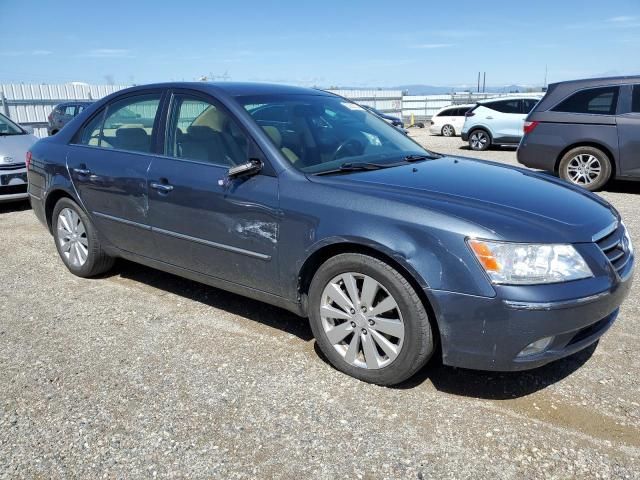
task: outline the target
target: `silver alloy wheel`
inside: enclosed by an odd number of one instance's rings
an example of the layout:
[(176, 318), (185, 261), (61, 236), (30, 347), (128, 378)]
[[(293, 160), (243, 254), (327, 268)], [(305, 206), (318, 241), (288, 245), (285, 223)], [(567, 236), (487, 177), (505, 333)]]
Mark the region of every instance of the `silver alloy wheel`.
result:
[(82, 267), (86, 262), (88, 255), (88, 241), (85, 227), (79, 215), (73, 210), (69, 208), (63, 208), (60, 212), (57, 221), (57, 236), (60, 248), (63, 255), (68, 264), (77, 267)]
[(476, 131), (470, 137), (472, 149), (477, 150), (483, 150), (489, 141), (488, 135), (482, 131)]
[(580, 185), (588, 185), (594, 183), (600, 176), (602, 172), (602, 166), (598, 158), (591, 154), (578, 154), (570, 160), (567, 166), (567, 173), (570, 180), (574, 183)]
[(397, 358), (402, 348), (405, 334), (405, 330), (401, 312), (395, 299), (379, 282), (364, 274), (353, 272), (347, 272), (332, 279), (323, 290), (320, 309), (321, 323), (328, 340), (348, 364), (367, 369), (379, 369), (387, 366)]
[(453, 127), (449, 125), (446, 125), (442, 127), (442, 135), (448, 137), (450, 137), (454, 135), (454, 132)]

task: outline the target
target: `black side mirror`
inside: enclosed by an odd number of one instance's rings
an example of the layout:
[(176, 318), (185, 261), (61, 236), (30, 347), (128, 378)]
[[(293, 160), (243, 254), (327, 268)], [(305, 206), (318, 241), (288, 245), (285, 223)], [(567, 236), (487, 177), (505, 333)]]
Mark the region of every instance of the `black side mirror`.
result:
[(263, 166), (261, 161), (257, 159), (251, 159), (246, 163), (242, 164), (232, 167), (228, 170), (227, 175), (229, 179), (237, 178), (243, 176), (255, 175), (262, 170)]

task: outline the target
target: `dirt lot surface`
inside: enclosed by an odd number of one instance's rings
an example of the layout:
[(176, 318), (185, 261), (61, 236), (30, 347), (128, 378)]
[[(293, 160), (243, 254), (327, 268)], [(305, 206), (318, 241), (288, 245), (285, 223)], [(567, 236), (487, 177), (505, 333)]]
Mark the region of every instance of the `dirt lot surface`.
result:
[[(119, 262), (109, 276), (87, 281), (69, 274), (57, 256), (52, 239), (25, 204), (0, 206), (0, 478), (34, 477), (135, 478), (359, 478), (372, 479), (473, 478), (640, 478), (640, 297), (637, 283), (617, 322), (596, 347), (537, 370), (514, 374), (483, 373), (446, 367), (435, 361), (401, 388), (384, 388), (361, 383), (334, 370), (317, 354), (308, 324), (285, 311), (127, 262)], [(636, 242), (640, 246), (639, 183), (615, 183), (601, 194), (622, 212)], [(413, 129), (411, 134), (437, 152), (471, 155), (459, 138), (446, 139)], [(473, 155), (515, 164), (515, 151), (503, 149)]]

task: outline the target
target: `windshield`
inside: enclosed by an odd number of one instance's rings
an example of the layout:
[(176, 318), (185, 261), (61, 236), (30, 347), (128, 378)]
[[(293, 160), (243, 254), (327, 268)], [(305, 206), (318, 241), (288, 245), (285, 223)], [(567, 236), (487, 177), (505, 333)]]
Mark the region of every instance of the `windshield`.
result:
[(274, 144), (297, 170), (307, 173), (321, 173), (335, 170), (346, 164), (365, 162), (378, 165), (395, 164), (411, 155), (423, 156), (432, 154), (398, 130), (356, 104), (337, 96), (314, 95), (266, 95), (246, 97), (237, 97), (237, 100), (266, 132)]
[(23, 129), (5, 116), (0, 113), (0, 136), (18, 135), (22, 135), (26, 133)]

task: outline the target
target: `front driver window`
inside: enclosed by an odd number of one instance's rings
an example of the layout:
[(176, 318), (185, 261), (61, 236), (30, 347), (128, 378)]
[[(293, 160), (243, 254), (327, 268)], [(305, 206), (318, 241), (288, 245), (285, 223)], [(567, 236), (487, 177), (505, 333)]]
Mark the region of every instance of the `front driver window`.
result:
[(170, 132), (167, 139), (166, 154), (173, 157), (199, 161), (220, 165), (231, 166), (246, 162), (248, 157), (248, 141), (246, 136), (233, 119), (224, 110), (205, 100), (184, 95), (175, 95), (173, 102), (173, 109)]

